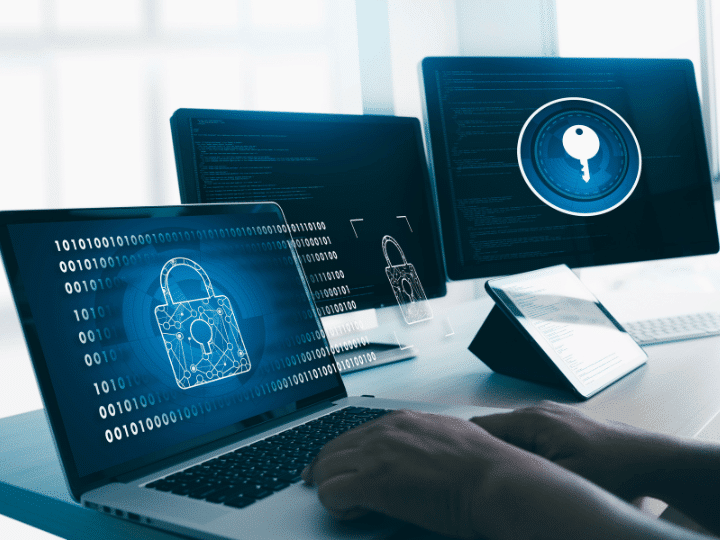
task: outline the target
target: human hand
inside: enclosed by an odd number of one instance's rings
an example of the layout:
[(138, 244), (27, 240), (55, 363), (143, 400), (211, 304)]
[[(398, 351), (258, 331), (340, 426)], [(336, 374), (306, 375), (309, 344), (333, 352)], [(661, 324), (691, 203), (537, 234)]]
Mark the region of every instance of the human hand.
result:
[(598, 538), (605, 534), (619, 534), (617, 527), (631, 519), (644, 519), (634, 509), (582, 478), (542, 458), (499, 440), (474, 424), (457, 418), (406, 411), (396, 411), (345, 433), (327, 444), (302, 475), (307, 484), (317, 484), (320, 501), (336, 518), (347, 519), (358, 517), (369, 511), (376, 511), (443, 534), (466, 538), (526, 538), (547, 536), (554, 538)]
[(360, 426), (340, 436), (326, 445), (314, 461), (303, 473), (303, 479), (308, 483), (317, 485), (320, 500), (334, 516), (343, 519), (352, 519), (373, 510), (423, 526), (433, 531), (464, 537), (472, 537), (469, 508), (481, 478), (477, 448), (494, 439), (475, 425), (459, 419), (408, 411), (396, 411)]
[(627, 500), (650, 494), (651, 481), (661, 455), (674, 445), (671, 438), (648, 432), (620, 423), (608, 425), (590, 418), (571, 407), (545, 400), (540, 406), (518, 409), (510, 413), (471, 418), (470, 420), (493, 435), (509, 443), (541, 456), (597, 484), (611, 492)]

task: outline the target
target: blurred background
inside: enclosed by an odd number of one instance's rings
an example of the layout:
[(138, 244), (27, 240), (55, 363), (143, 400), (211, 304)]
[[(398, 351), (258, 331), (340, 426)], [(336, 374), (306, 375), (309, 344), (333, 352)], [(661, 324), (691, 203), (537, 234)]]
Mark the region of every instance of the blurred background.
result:
[[(170, 115), (179, 107), (363, 114), (363, 84), (369, 86), (381, 108), (399, 115), (422, 117), (416, 64), (427, 55), (534, 55), (691, 58), (700, 74), (703, 43), (699, 34), (699, 3), (692, 0), (513, 1), (379, 0), (347, 0), (0, 0), (0, 161), (2, 165), (2, 209), (158, 204), (179, 203), (169, 124)], [(534, 44), (531, 38), (541, 30), (544, 43)]]
[[(376, 113), (423, 117), (417, 65), (424, 56), (472, 55), (690, 58), (695, 65), (714, 177), (717, 183), (716, 52), (712, 34), (719, 35), (720, 5), (708, 0), (101, 0), (0, 0), (0, 210), (12, 209), (165, 204), (180, 203), (168, 118), (179, 107), (360, 114)], [(640, 274), (649, 291), (662, 280), (664, 290), (718, 292), (720, 285), (705, 272), (719, 267), (714, 257), (697, 258), (659, 263), (641, 263), (583, 271), (583, 279), (602, 300), (603, 292), (621, 290)], [(0, 418), (42, 407), (4, 275), (0, 287)], [(50, 537), (23, 527), (23, 536)], [(11, 526), (8, 519), (0, 517), (0, 530)], [(666, 279), (669, 268), (676, 281)]]

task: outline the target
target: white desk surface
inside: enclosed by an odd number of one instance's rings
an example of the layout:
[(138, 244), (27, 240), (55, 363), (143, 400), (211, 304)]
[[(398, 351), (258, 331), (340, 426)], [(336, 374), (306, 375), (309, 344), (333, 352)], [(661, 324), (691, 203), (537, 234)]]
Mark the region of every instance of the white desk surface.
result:
[(489, 299), (481, 299), (456, 306), (444, 315), (451, 319), (455, 335), (438, 339), (436, 335), (417, 333), (412, 343), (419, 354), (418, 358), (350, 374), (344, 377), (349, 394), (445, 403), (456, 405), (482, 405), (506, 408), (514, 408), (534, 404), (544, 399), (573, 404), (591, 415), (610, 420), (621, 421), (651, 430), (684, 436), (695, 436), (720, 410), (720, 337), (646, 347), (649, 358), (647, 364), (587, 401), (581, 402), (568, 392), (514, 379), (494, 373), (467, 350), (467, 346), (493, 305)]

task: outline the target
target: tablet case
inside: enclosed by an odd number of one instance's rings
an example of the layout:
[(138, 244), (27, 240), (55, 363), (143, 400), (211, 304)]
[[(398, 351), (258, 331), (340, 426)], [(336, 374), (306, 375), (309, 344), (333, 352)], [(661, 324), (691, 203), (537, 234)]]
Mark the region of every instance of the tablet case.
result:
[(570, 390), (574, 392), (573, 388), (551, 361), (533, 340), (523, 332), (517, 328), (504, 312), (495, 304), (483, 324), (468, 348), (476, 356), (492, 370), (497, 373), (529, 381)]

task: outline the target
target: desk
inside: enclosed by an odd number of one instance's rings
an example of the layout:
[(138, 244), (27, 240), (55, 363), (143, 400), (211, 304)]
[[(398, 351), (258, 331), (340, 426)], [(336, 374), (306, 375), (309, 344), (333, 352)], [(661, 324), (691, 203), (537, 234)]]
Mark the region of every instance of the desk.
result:
[[(346, 375), (344, 379), (350, 395), (368, 394), (383, 397), (463, 405), (481, 405), (512, 408), (529, 405), (545, 399), (573, 404), (592, 416), (629, 423), (646, 429), (683, 436), (693, 436), (701, 432), (720, 436), (720, 420), (716, 415), (720, 408), (720, 337), (649, 347), (649, 363), (586, 402), (578, 402), (570, 393), (494, 374), (466, 349), (493, 304), (487, 297), (468, 300), (467, 290), (457, 294), (451, 291), (449, 297), (434, 301), (433, 308), (439, 321), (447, 319), (455, 333), (450, 336), (439, 336), (420, 330), (409, 336), (419, 354), (418, 358)], [(63, 537), (112, 540), (139, 536), (155, 539), (178, 538), (173, 535), (128, 522), (80, 507), (68, 495), (54, 451), (44, 413), (39, 410), (0, 420), (0, 513)]]

